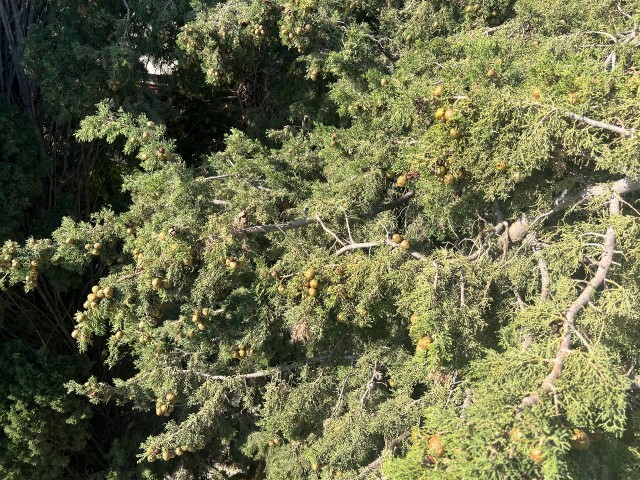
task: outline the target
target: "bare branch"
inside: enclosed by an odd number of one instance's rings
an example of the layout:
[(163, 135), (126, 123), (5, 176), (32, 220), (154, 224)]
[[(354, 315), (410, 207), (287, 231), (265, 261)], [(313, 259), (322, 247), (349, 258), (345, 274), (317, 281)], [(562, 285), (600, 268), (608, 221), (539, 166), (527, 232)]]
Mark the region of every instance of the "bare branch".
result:
[(346, 245), (337, 251), (336, 251), (335, 255), (337, 256), (341, 255), (346, 252), (352, 250), (373, 248), (382, 245), (382, 242), (367, 242), (365, 243), (357, 243)]
[(376, 381), (381, 377), (380, 373), (377, 369), (377, 360), (374, 363), (372, 375), (370, 379), (367, 383), (365, 390), (361, 396), (360, 403), (364, 406), (368, 397), (370, 396), (371, 392), (375, 386)]
[(505, 24), (503, 24), (498, 26), (487, 28), (485, 29), (484, 34), (484, 35), (488, 36), (492, 33), (500, 29), (504, 28)]
[(549, 290), (550, 280), (548, 268), (546, 260), (540, 254), (538, 257), (538, 267), (540, 271), (541, 281), (540, 300), (544, 302), (548, 300), (549, 296)]
[[(617, 57), (615, 50), (612, 50), (609, 54), (605, 60), (604, 65), (606, 69), (610, 64), (611, 66), (610, 70), (612, 71), (614, 70), (616, 65)], [(597, 126), (599, 125), (595, 125), (593, 126)]]
[(200, 177), (195, 179), (197, 180), (204, 181), (211, 180), (215, 180), (229, 178), (236, 177), (239, 175), (235, 174), (222, 174), (224, 175), (220, 175), (205, 177)]
[[(578, 297), (572, 304), (565, 315), (563, 327), (564, 333), (561, 340), (558, 353), (554, 361), (554, 365), (551, 371), (543, 381), (540, 389), (543, 394), (548, 394), (554, 391), (554, 381), (561, 376), (565, 360), (571, 349), (571, 342), (574, 334), (577, 315), (589, 304), (592, 293), (598, 288), (604, 284), (614, 257), (615, 247), (615, 229), (611, 226), (607, 229), (603, 245), (603, 253), (596, 273)], [(540, 395), (537, 391), (525, 398), (519, 407), (519, 412), (531, 407), (540, 402)], [(620, 201), (618, 195), (614, 194), (610, 202), (610, 215), (617, 215), (620, 210)]]
[(633, 19), (633, 17), (629, 14), (624, 11), (621, 6), (619, 2), (617, 5), (617, 7), (618, 11), (624, 16), (628, 19)]
[[(634, 129), (628, 129), (596, 120), (571, 112), (561, 112), (566, 116), (573, 119), (594, 127), (610, 131), (619, 134), (623, 136), (632, 136), (636, 133)], [(614, 54), (614, 58), (611, 58), (610, 63), (611, 61), (615, 62), (615, 52), (611, 52)]]
[(119, 42), (121, 46), (123, 45), (128, 35), (129, 27), (130, 27), (131, 13), (129, 5), (127, 1), (128, 0), (122, 0), (123, 3), (126, 9), (126, 25), (125, 30), (122, 37)]
[(332, 410), (331, 416), (333, 417), (333, 416), (337, 415), (344, 396), (344, 392), (347, 382), (349, 378), (349, 375), (346, 375), (342, 383), (342, 385), (337, 399), (336, 404)]
[(538, 259), (538, 267), (540, 271), (541, 280), (540, 299), (543, 302), (548, 300), (550, 294), (549, 290), (550, 282), (550, 278), (547, 264), (546, 259), (542, 256), (541, 251), (541, 246), (536, 237), (533, 233), (531, 239), (535, 253)]
[[(283, 231), (300, 228), (310, 225), (317, 222), (317, 218), (312, 218), (305, 217), (289, 222), (280, 224), (260, 225), (247, 227), (242, 230), (241, 233), (248, 234), (257, 234), (274, 232), (279, 231)], [(406, 202), (414, 196), (414, 191), (409, 191), (397, 200), (381, 205), (373, 209), (372, 213), (375, 215), (384, 211), (393, 209)]]
[[(584, 203), (593, 198), (613, 193), (613, 194), (622, 195), (640, 190), (640, 178), (633, 179), (628, 176), (614, 182), (592, 185), (579, 190), (571, 194), (565, 191), (555, 199), (550, 210), (531, 221), (526, 214), (522, 216), (511, 224), (508, 229), (511, 242), (518, 242), (524, 239), (530, 228), (535, 223), (544, 221), (548, 217), (560, 212)], [(499, 224), (494, 227), (494, 231), (498, 232), (502, 226)]]
[(355, 242), (353, 239), (350, 227), (348, 216), (346, 212), (344, 214), (346, 226), (350, 242), (352, 243), (356, 243)]
[(358, 355), (345, 355), (340, 357), (329, 355), (312, 357), (301, 362), (289, 364), (281, 367), (277, 367), (245, 374), (227, 376), (223, 375), (215, 375), (191, 369), (179, 369), (174, 371), (182, 373), (195, 375), (214, 381), (225, 381), (239, 379), (252, 379), (269, 377), (279, 373), (282, 373), (294, 370), (304, 365), (318, 363), (330, 360), (334, 358), (349, 361), (357, 360)]
[(519, 310), (524, 310), (526, 307), (522, 297), (518, 291), (514, 289), (514, 295), (516, 299), (516, 303), (518, 307)]
[(603, 31), (588, 31), (584, 33), (591, 34), (595, 34), (605, 36), (610, 39), (613, 43), (617, 43), (617, 38), (613, 35), (607, 32)]
[[(382, 455), (366, 466), (360, 474), (358, 479), (364, 479), (370, 474), (376, 470), (381, 466), (383, 459)], [(394, 452), (396, 447), (405, 441), (411, 434), (411, 430), (407, 430), (397, 437), (390, 442), (386, 450), (392, 453)]]

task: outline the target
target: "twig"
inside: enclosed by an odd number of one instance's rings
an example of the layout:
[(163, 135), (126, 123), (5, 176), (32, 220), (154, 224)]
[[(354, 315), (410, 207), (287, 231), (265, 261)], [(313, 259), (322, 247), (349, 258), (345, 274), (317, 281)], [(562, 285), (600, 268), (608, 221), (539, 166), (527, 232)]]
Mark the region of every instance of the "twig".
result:
[(549, 289), (550, 283), (550, 277), (547, 263), (541, 252), (541, 248), (539, 243), (536, 237), (533, 233), (532, 238), (533, 247), (535, 254), (538, 258), (538, 267), (540, 271), (541, 280), (540, 299), (543, 302), (547, 301), (549, 297), (550, 293)]
[(257, 185), (248, 181), (245, 182), (250, 185), (259, 190), (270, 193), (273, 192), (273, 189), (266, 187), (265, 187), (261, 185)]
[[(532, 220), (525, 214), (511, 224), (508, 229), (511, 242), (518, 242), (524, 239), (532, 225), (543, 221), (550, 216), (583, 203), (591, 199), (611, 193), (621, 195), (634, 192), (640, 190), (640, 178), (635, 178), (626, 177), (611, 183), (604, 183), (589, 186), (570, 194), (565, 191), (558, 197), (554, 201), (550, 210)], [(495, 225), (494, 231), (500, 227), (500, 225)]]
[[(426, 256), (414, 250), (409, 249), (411, 250), (407, 250), (407, 254), (408, 253), (415, 258), (416, 258), (420, 260), (427, 260)], [(394, 243), (391, 239), (387, 238), (386, 239), (386, 244), (395, 248), (397, 248), (399, 244)]]
[(546, 260), (539, 254), (538, 263), (538, 267), (540, 271), (541, 281), (540, 300), (544, 302), (548, 300), (549, 296), (549, 290), (550, 280), (548, 268)]
[(494, 209), (496, 213), (497, 224), (501, 224), (501, 223), (505, 222), (506, 218), (501, 206), (497, 199), (494, 199), (492, 203)]
[(346, 211), (344, 214), (346, 226), (348, 233), (349, 239), (351, 243), (355, 243), (355, 242), (352, 237), (348, 216), (347, 217)]
[(349, 375), (346, 375), (344, 380), (343, 380), (336, 404), (332, 410), (331, 417), (335, 416), (338, 412), (340, 406), (342, 402), (343, 397), (346, 384), (349, 378)]
[(522, 297), (518, 291), (514, 289), (514, 293), (516, 300), (517, 305), (520, 310), (524, 310), (525, 308), (525, 304), (522, 298)]
[(481, 242), (479, 245), (478, 249), (474, 252), (470, 254), (466, 257), (467, 260), (472, 261), (476, 260), (482, 257), (483, 255), (486, 251), (484, 244)]
[[(505, 230), (503, 234), (502, 246), (503, 250), (502, 256), (501, 263), (504, 264), (507, 258), (508, 250), (510, 241), (509, 234), (509, 229), (505, 227)], [(507, 221), (503, 223), (507, 224)]]
[(333, 232), (326, 227), (319, 216), (315, 216), (318, 222), (325, 232), (326, 232), (332, 236), (340, 245), (345, 246), (346, 244), (347, 243), (342, 240)]
[(127, 15), (127, 21), (126, 25), (125, 30), (121, 39), (120, 38), (120, 43), (121, 47), (123, 45), (125, 40), (128, 35), (128, 33), (130, 25), (131, 13), (129, 5), (127, 1), (128, 0), (122, 0), (123, 3), (126, 9)]
[(600, 35), (605, 36), (610, 39), (613, 43), (617, 43), (617, 38), (613, 35), (607, 32), (603, 31), (588, 31), (584, 33), (591, 34), (596, 34)]
[(213, 176), (207, 177), (201, 177), (197, 180), (205, 181), (210, 180), (215, 180), (228, 178), (237, 177), (237, 174), (224, 174), (222, 175)]
[(624, 16), (628, 19), (633, 19), (633, 17), (629, 14), (622, 10), (622, 8), (620, 4), (618, 2), (617, 7), (618, 11)]
[(506, 25), (504, 24), (498, 26), (492, 27), (485, 29), (484, 34), (485, 35), (487, 36), (492, 33), (504, 27)]
[[(288, 230), (300, 228), (310, 225), (317, 222), (317, 217), (315, 218), (303, 217), (303, 218), (292, 220), (291, 222), (276, 224), (250, 226), (242, 229), (240, 233), (247, 234), (257, 234)], [(412, 192), (407, 192), (405, 195), (394, 201), (378, 206), (371, 211), (373, 215), (392, 209), (407, 202), (415, 194)], [(260, 188), (265, 189), (265, 187)]]
[(589, 343), (583, 335), (575, 327), (572, 327), (573, 333), (577, 336), (591, 354), (592, 350), (592, 349)]
[[(604, 65), (605, 69), (606, 68), (610, 65), (611, 65), (611, 69), (609, 70), (613, 71), (615, 69), (617, 57), (615, 50), (612, 50), (609, 54), (605, 60)], [(598, 125), (593, 125), (596, 126)]]
[(473, 391), (469, 388), (467, 388), (464, 393), (464, 398), (463, 403), (461, 407), (461, 413), (459, 417), (464, 418), (466, 414), (466, 410), (473, 404)]

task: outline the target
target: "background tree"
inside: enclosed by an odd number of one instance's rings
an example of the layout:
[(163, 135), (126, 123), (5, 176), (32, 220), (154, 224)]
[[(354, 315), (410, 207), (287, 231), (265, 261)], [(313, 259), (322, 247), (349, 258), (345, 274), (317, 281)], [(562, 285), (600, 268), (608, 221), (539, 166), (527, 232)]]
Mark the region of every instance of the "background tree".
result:
[[(96, 362), (88, 380), (67, 373), (69, 392), (117, 412), (131, 411), (130, 440), (112, 442), (103, 474), (111, 476), (257, 478), (473, 478), (635, 478), (638, 474), (637, 351), (638, 339), (638, 146), (637, 3), (536, 0), (465, 2), (245, 2), (180, 4), (167, 18), (151, 4), (108, 3), (63, 11), (33, 35), (34, 46), (48, 38), (47, 28), (88, 45), (92, 29), (105, 28), (90, 52), (104, 52), (94, 71), (96, 91), (79, 102), (56, 100), (57, 84), (70, 81), (58, 62), (38, 62), (34, 53), (27, 62), (37, 78), (59, 75), (41, 89), (57, 115), (78, 117), (102, 92), (110, 68), (109, 98), (80, 123), (77, 139), (103, 148), (106, 169), (122, 181), (124, 195), (103, 195), (105, 207), (82, 219), (66, 217), (48, 239), (4, 243), (2, 269), (6, 296), (24, 287), (26, 298), (55, 299), (56, 331), (64, 325), (84, 353)], [(163, 83), (144, 72), (142, 53), (174, 65)], [(157, 36), (155, 22), (170, 26), (173, 37)], [(61, 59), (82, 50), (58, 44)], [(212, 121), (207, 104), (221, 115)], [(68, 308), (78, 309), (71, 323)]]

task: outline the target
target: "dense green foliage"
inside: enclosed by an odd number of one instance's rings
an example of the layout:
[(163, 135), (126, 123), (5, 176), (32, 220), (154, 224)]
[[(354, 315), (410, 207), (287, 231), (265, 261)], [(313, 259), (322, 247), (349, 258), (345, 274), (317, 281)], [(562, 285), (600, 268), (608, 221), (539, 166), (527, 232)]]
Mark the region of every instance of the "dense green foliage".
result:
[(1, 387), (3, 394), (0, 404), (0, 423), (4, 429), (0, 439), (0, 474), (5, 480), (26, 478), (53, 479), (61, 478), (70, 463), (70, 456), (84, 447), (88, 434), (85, 421), (92, 413), (78, 398), (67, 395), (63, 383), (82, 374), (86, 375), (87, 369), (82, 367), (80, 358), (57, 356), (43, 350), (34, 353), (24, 342), (14, 341), (1, 345), (0, 350)]
[(30, 125), (20, 114), (18, 110), (0, 99), (0, 185), (0, 217), (2, 221), (0, 225), (0, 239), (5, 240), (19, 227), (25, 210), (30, 206), (32, 199), (40, 192), (42, 179), (47, 172), (48, 163), (39, 158), (35, 139)]
[[(0, 327), (4, 338), (27, 337), (31, 344), (9, 342), (0, 357), (0, 366), (21, 359), (3, 382), (18, 391), (0, 405), (1, 443), (9, 455), (0, 459), (0, 471), (16, 478), (35, 476), (51, 463), (50, 479), (79, 473), (66, 459), (91, 433), (84, 423), (102, 421), (110, 435), (98, 440), (100, 461), (85, 469), (100, 478), (346, 478), (431, 479), (522, 478), (533, 479), (638, 478), (640, 471), (637, 365), (640, 340), (639, 147), (638, 1), (488, 0), (479, 4), (456, 1), (231, 0), (223, 2), (57, 2), (49, 4), (48, 17), (30, 30), (25, 66), (40, 86), (51, 127), (45, 129), (56, 167), (87, 147), (86, 196), (47, 238), (5, 242), (0, 259), (0, 289), (9, 308)], [(32, 140), (0, 135), (0, 152), (30, 161)], [(69, 348), (59, 331), (69, 332), (78, 345), (77, 361), (58, 355)], [(35, 301), (51, 312), (25, 325), (25, 313)], [(16, 199), (27, 206), (33, 180), (25, 180)], [(60, 432), (42, 431), (53, 410)], [(149, 58), (167, 69), (149, 75), (146, 63)], [(62, 445), (51, 450), (45, 435), (56, 433)], [(89, 358), (91, 372), (76, 368)], [(44, 45), (52, 56), (39, 58)]]

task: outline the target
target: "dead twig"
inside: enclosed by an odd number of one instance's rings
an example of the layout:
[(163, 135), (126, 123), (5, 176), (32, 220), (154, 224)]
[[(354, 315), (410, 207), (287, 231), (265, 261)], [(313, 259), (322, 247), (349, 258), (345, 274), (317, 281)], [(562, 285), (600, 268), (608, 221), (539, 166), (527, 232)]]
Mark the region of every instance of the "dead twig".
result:
[(377, 362), (378, 361), (374, 362), (373, 371), (372, 375), (366, 386), (365, 390), (362, 396), (361, 395), (360, 403), (364, 406), (374, 387), (375, 387), (375, 383), (381, 379), (382, 375), (377, 369)]
[(540, 295), (540, 300), (544, 302), (548, 300), (550, 293), (549, 289), (550, 285), (550, 277), (547, 263), (541, 252), (541, 247), (534, 233), (531, 238), (535, 255), (538, 259), (538, 268), (540, 271), (541, 282)]
[[(273, 232), (290, 230), (305, 227), (317, 222), (318, 218), (303, 217), (286, 223), (262, 225), (250, 226), (243, 229), (238, 233), (248, 234), (260, 234)], [(393, 209), (405, 203), (413, 197), (414, 192), (410, 191), (405, 194), (397, 200), (378, 206), (372, 210), (372, 214), (375, 215), (382, 212)], [(262, 189), (266, 189), (266, 187), (262, 187)]]
[(326, 232), (334, 238), (339, 245), (345, 246), (346, 244), (347, 243), (342, 240), (333, 232), (326, 227), (319, 216), (315, 216), (318, 222), (325, 232)]
[(331, 417), (335, 416), (338, 412), (343, 399), (345, 388), (350, 375), (346, 375), (342, 383), (342, 385), (337, 399), (336, 404), (332, 410)]

